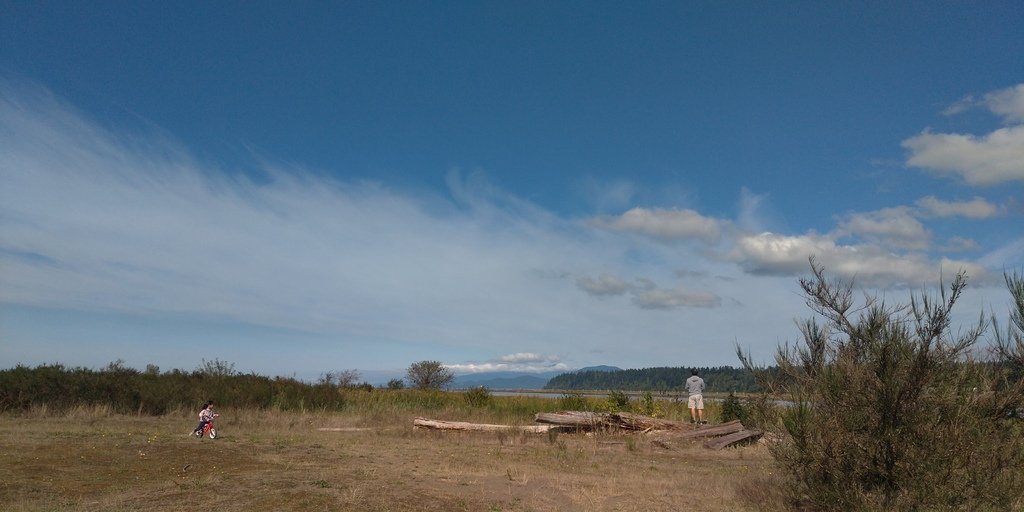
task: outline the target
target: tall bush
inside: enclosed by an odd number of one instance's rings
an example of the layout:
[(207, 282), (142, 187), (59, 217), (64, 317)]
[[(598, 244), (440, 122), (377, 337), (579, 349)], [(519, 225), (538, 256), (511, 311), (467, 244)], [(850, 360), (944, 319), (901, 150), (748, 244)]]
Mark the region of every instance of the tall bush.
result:
[[(765, 389), (792, 400), (793, 406), (777, 409), (776, 421), (765, 426), (779, 434), (780, 441), (770, 446), (787, 479), (786, 493), (796, 507), (820, 510), (909, 510), (958, 509), (1009, 510), (1024, 506), (1024, 447), (1021, 424), (1007, 413), (1021, 406), (1024, 395), (1020, 381), (1012, 379), (1005, 357), (995, 361), (975, 361), (973, 348), (985, 329), (982, 319), (971, 329), (954, 331), (950, 326), (953, 308), (967, 284), (966, 274), (957, 274), (948, 288), (940, 288), (939, 297), (912, 296), (909, 304), (889, 304), (871, 295), (855, 302), (852, 282), (828, 281), (822, 268), (811, 259), (812, 276), (799, 281), (807, 303), (817, 316), (800, 324), (802, 343), (780, 346), (776, 355), (777, 372), (773, 375), (753, 366), (749, 354), (738, 353), (745, 366), (756, 374)], [(1020, 311), (1024, 311), (1024, 288), (1011, 289)], [(1006, 353), (1014, 354), (1012, 343), (1003, 343)]]

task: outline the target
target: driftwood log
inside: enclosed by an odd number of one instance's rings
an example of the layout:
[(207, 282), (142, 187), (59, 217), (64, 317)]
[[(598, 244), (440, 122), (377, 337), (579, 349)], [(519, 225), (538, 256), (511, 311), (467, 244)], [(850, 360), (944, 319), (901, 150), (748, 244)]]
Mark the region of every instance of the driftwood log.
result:
[(535, 420), (543, 425), (517, 426), (434, 420), (423, 418), (414, 418), (414, 428), (442, 430), (473, 431), (514, 431), (540, 433), (554, 431), (610, 429), (649, 433), (657, 433), (659, 437), (651, 440), (652, 444), (670, 450), (672, 441), (692, 440), (702, 438), (712, 438), (703, 443), (705, 448), (719, 450), (734, 443), (763, 435), (762, 431), (746, 429), (739, 420), (711, 426), (696, 426), (689, 423), (661, 419), (628, 413), (600, 413), (581, 411), (561, 411), (553, 413), (536, 413)]
[(415, 428), (423, 428), (441, 430), (484, 431), (519, 431), (535, 433), (542, 433), (559, 429), (559, 426), (548, 425), (510, 426), (511, 425), (488, 424), (434, 420), (423, 418), (415, 418), (413, 422)]
[(604, 425), (604, 419), (606, 415), (601, 413), (573, 411), (562, 411), (553, 413), (537, 413), (535, 416), (535, 421), (540, 423), (587, 430), (596, 428)]
[(608, 421), (615, 426), (627, 430), (650, 431), (678, 431), (687, 430), (692, 428), (692, 424), (684, 422), (661, 419), (629, 413), (610, 413), (608, 416)]
[(553, 413), (536, 413), (535, 422), (570, 427), (582, 430), (590, 430), (599, 428), (628, 430), (633, 431), (678, 431), (693, 428), (689, 423), (662, 419), (629, 413), (600, 413), (580, 411), (562, 411)]

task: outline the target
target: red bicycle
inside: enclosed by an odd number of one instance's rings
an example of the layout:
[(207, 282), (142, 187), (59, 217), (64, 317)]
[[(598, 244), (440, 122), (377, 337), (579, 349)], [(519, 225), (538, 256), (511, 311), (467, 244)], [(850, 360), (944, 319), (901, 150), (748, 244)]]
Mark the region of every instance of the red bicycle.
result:
[(200, 439), (208, 435), (210, 439), (215, 439), (217, 435), (217, 432), (214, 425), (214, 419), (220, 415), (215, 413), (209, 421), (205, 425), (202, 430), (195, 433), (196, 437)]

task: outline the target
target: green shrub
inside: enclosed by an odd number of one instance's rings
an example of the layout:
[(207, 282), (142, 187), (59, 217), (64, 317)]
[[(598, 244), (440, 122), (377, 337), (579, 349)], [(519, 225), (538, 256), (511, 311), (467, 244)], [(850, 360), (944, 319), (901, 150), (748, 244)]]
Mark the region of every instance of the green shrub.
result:
[(633, 407), (636, 413), (652, 417), (659, 418), (664, 416), (664, 411), (660, 402), (654, 399), (653, 393), (649, 391), (645, 391), (642, 395), (641, 400)]
[(624, 391), (610, 391), (605, 400), (605, 409), (610, 412), (614, 412), (631, 411), (629, 396)]
[(491, 392), (484, 386), (480, 386), (468, 390), (463, 393), (466, 404), (473, 408), (480, 408), (489, 406), (493, 401)]
[(730, 392), (727, 397), (723, 400), (722, 404), (721, 421), (726, 422), (738, 420), (745, 424), (749, 421), (746, 409), (742, 402), (737, 398), (734, 392)]
[(561, 395), (558, 401), (560, 409), (568, 411), (587, 411), (591, 410), (588, 400), (580, 393), (569, 392)]

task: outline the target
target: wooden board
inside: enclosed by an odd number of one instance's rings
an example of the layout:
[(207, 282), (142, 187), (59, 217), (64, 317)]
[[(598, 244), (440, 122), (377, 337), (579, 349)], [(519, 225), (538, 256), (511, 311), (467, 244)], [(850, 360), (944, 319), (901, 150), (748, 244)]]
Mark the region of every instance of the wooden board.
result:
[(712, 439), (710, 439), (704, 443), (704, 447), (713, 450), (719, 450), (731, 444), (744, 440), (761, 436), (763, 432), (759, 430), (742, 430), (737, 432)]

